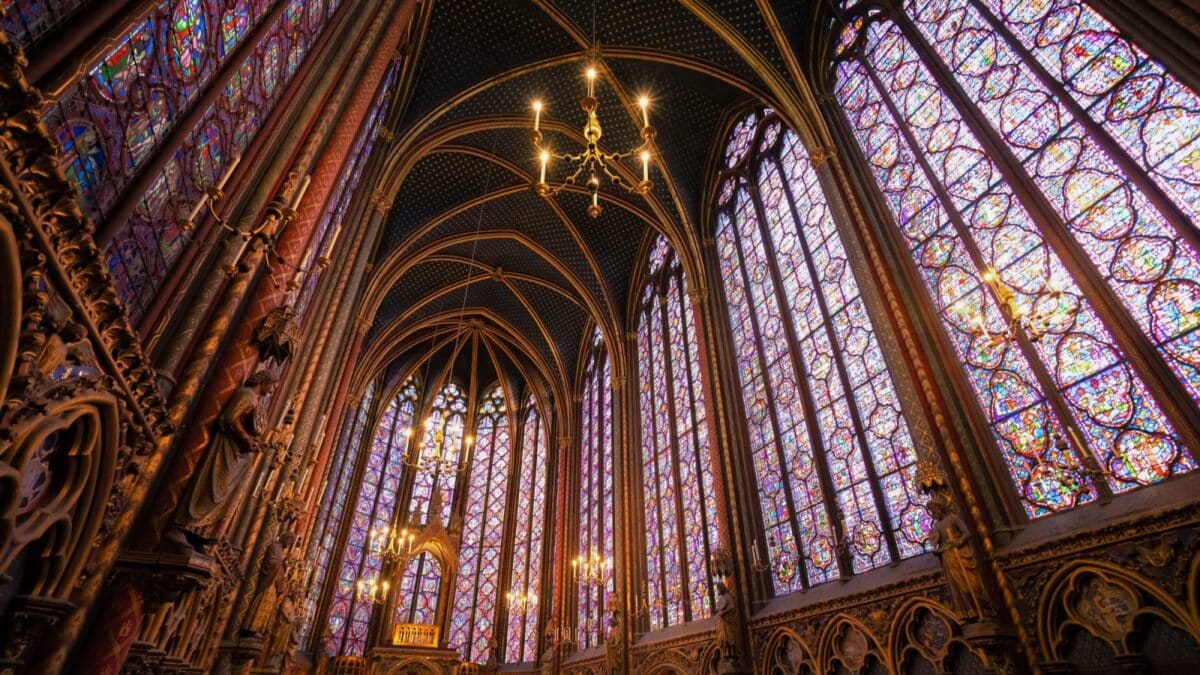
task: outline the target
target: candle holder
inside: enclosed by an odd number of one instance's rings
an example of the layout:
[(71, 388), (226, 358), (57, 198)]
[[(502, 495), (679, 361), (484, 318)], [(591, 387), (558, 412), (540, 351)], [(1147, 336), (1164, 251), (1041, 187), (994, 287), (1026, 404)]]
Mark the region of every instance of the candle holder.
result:
[[(587, 82), (586, 94), (579, 103), (586, 117), (582, 132), (586, 146), (581, 153), (555, 153), (544, 143), (541, 129), (542, 115), (546, 108), (541, 100), (534, 100), (531, 106), (534, 112), (534, 125), (530, 137), (539, 160), (539, 179), (535, 190), (544, 198), (551, 198), (568, 187), (578, 186), (581, 180), (592, 197), (586, 213), (596, 219), (602, 212), (599, 196), (602, 175), (631, 193), (648, 194), (653, 186), (649, 175), (656, 131), (649, 123), (650, 98), (643, 95), (638, 98), (642, 125), (640, 132), (642, 145), (625, 152), (606, 152), (598, 145), (603, 133), (598, 114), (598, 100), (595, 95), (595, 84), (599, 74), (599, 49), (594, 47), (589, 56), (585, 77)], [(638, 156), (642, 166), (641, 181), (627, 180), (613, 168), (620, 160)], [(554, 160), (567, 162), (576, 168), (560, 182), (551, 184), (548, 180), (549, 165)]]

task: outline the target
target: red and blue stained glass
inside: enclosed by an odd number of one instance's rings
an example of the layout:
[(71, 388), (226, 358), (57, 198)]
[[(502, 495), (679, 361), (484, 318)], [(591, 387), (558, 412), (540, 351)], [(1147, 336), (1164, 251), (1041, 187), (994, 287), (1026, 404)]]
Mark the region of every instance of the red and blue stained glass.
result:
[[(422, 435), (419, 452), (426, 456), (440, 456), (455, 465), (461, 460), (467, 413), (467, 400), (463, 389), (456, 382), (448, 382), (435, 398), (428, 416), (418, 428)], [(441, 472), (439, 463), (437, 470), (416, 472), (410, 506), (410, 516), (425, 524), (432, 517), (439, 517), (442, 523), (448, 525), (451, 506), (453, 502), (456, 475), (453, 471), (446, 473)], [(443, 504), (441, 514), (428, 514), (428, 508), (435, 485), (440, 491)]]
[[(310, 589), (304, 600), (304, 619), (299, 628), (300, 644), (308, 645), (316, 619), (317, 603), (326, 580), (348, 495), (351, 491), (351, 482), (366, 432), (367, 420), (371, 414), (376, 384), (371, 381), (354, 413), (347, 416), (337, 443), (332, 465), (311, 541), (309, 559), (314, 561)], [(346, 610), (340, 613), (336, 626), (330, 625), (330, 631), (339, 631), (345, 626)]]
[(530, 394), (523, 406), (524, 413), (520, 434), (520, 465), (511, 569), (510, 590), (535, 599), (509, 611), (505, 661), (511, 663), (532, 662), (537, 660), (538, 619), (542, 596), (541, 575), (545, 522), (545, 501), (547, 477), (547, 429), (534, 397)]
[(397, 602), (393, 620), (397, 623), (410, 623), (428, 625), (435, 624), (442, 578), (442, 565), (437, 557), (426, 551), (419, 554), (412, 558), (401, 576), (400, 583), (396, 591)]
[[(177, 222), (187, 216), (234, 156), (243, 152), (260, 128), (258, 121), (271, 112), (285, 81), (281, 54), (306, 54), (329, 20), (284, 35), (281, 20), (266, 29), (262, 43), (246, 44), (255, 22), (267, 15), (260, 4), (241, 0), (228, 6), (215, 0), (161, 0), (128, 33), (48, 106), (42, 121), (62, 145), (61, 169), (77, 185), (82, 211), (104, 232), (104, 224), (123, 201), (134, 202), (132, 212), (114, 228), (104, 251), (108, 270), (132, 320), (140, 322), (189, 240), (178, 235)], [(19, 40), (33, 41), (74, 11), (80, 3), (73, 0), (31, 3), (18, 0), (5, 13), (5, 28)], [(167, 165), (143, 195), (125, 194), (200, 99), (200, 93), (215, 80), (223, 80), (225, 92), (200, 118), (167, 160)], [(170, 180), (162, 180), (168, 170), (176, 173)], [(252, 76), (261, 86), (249, 87)]]
[[(1172, 424), (1117, 340), (1071, 272), (1072, 265), (1091, 267), (1187, 393), (1200, 401), (1195, 342), (1200, 319), (1200, 257), (1182, 233), (1195, 221), (1198, 184), (1177, 180), (1189, 154), (1195, 156), (1200, 126), (1178, 122), (1197, 111), (1197, 98), (1083, 3), (1064, 1), (1000, 3), (989, 0), (967, 0), (955, 3), (910, 1), (897, 21), (912, 23), (914, 44), (896, 22), (869, 19), (862, 52), (837, 65), (837, 96), (944, 324), (983, 409), (1026, 511), (1034, 517), (1071, 508), (1104, 492), (1120, 492), (1196, 468)], [(981, 282), (982, 270), (994, 270), (1022, 311), (1047, 317), (1037, 340), (999, 340), (992, 338), (1005, 324), (993, 288)], [(1050, 244), (1042, 232), (1055, 229), (1078, 248)], [(1013, 160), (1005, 165), (995, 162), (993, 145)], [(941, 77), (950, 78), (961, 98), (948, 93)], [(941, 61), (942, 70), (931, 69), (925, 59)]]
[[(402, 385), (400, 390), (383, 411), (373, 434), (354, 510), (349, 521), (349, 530), (329, 614), (326, 648), (330, 653), (360, 656), (365, 652), (368, 629), (375, 603), (361, 600), (356, 593), (358, 580), (379, 582), (383, 564), (379, 535), (394, 522), (398, 490), (418, 401), (417, 385), (410, 379)], [(345, 629), (336, 632), (335, 625)]]
[(643, 466), (643, 497), (646, 515), (647, 587), (646, 604), (652, 630), (707, 617), (712, 609), (707, 563), (711, 551), (718, 545), (714, 485), (702, 384), (699, 379), (699, 358), (691, 309), (688, 305), (686, 279), (680, 263), (664, 236), (657, 236), (646, 267), (648, 276), (639, 314), (638, 346)]
[[(597, 326), (591, 335), (583, 379), (582, 426), (579, 469), (580, 493), (578, 516), (578, 555), (608, 557), (613, 556), (613, 456), (611, 366), (601, 332)], [(607, 585), (599, 589), (590, 584), (579, 584), (575, 628), (576, 640), (582, 650), (602, 643), (608, 629), (604, 619), (606, 596), (614, 590), (611, 578)]]
[(501, 559), (509, 485), (509, 470), (512, 451), (511, 430), (504, 393), (497, 384), (489, 391), (477, 411), (474, 448), (470, 470), (453, 610), (451, 615), (448, 644), (451, 648), (459, 650), (465, 662), (484, 662), (488, 656), (488, 644), (495, 634), (497, 600), (504, 595), (499, 588)]
[[(916, 451), (899, 400), (851, 264), (811, 160), (799, 137), (768, 113), (752, 137), (762, 136), (757, 150), (734, 168), (738, 195), (718, 212), (717, 243), (748, 422), (767, 546), (758, 553), (769, 562), (777, 595), (923, 553), (930, 523), (917, 495), (915, 480)], [(832, 493), (822, 491), (822, 472), (827, 476)], [(742, 142), (736, 129), (730, 144)]]

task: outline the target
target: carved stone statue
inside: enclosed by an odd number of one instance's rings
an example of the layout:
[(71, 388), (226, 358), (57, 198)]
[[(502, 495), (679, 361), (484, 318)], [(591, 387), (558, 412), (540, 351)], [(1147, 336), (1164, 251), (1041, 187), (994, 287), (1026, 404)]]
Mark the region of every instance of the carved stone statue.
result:
[(547, 633), (545, 642), (546, 646), (541, 656), (540, 663), (540, 671), (542, 675), (553, 675), (556, 671), (557, 646), (552, 633)]
[(264, 553), (264, 558), (260, 564), (254, 597), (249, 607), (241, 630), (243, 634), (254, 635), (263, 635), (268, 631), (275, 616), (279, 602), (288, 596), (287, 554), (295, 539), (294, 533), (285, 530), (277, 540), (271, 542)]
[(607, 671), (610, 675), (624, 673), (625, 653), (625, 636), (623, 614), (620, 609), (612, 609), (609, 620), (609, 629), (606, 642), (606, 657)]
[(490, 638), (487, 644), (487, 656), (483, 668), (484, 672), (493, 673), (497, 672), (500, 663), (499, 656), (499, 642), (494, 638)]
[(952, 607), (965, 620), (983, 620), (989, 617), (986, 609), (988, 604), (978, 567), (979, 559), (971, 542), (969, 530), (955, 511), (947, 490), (937, 488), (931, 492), (927, 508), (933, 519), (933, 526), (928, 536), (933, 551), (940, 561), (946, 578)]
[(263, 449), (260, 439), (263, 424), (259, 421), (261, 401), (272, 392), (277, 381), (273, 374), (259, 370), (249, 377), (243, 386), (234, 392), (215, 423), (211, 438), (202, 462), (194, 474), (187, 494), (176, 515), (174, 529), (165, 536), (168, 540), (187, 548), (198, 548), (216, 541), (223, 535), (230, 520), (230, 511), (245, 483), (250, 480), (256, 455)]
[(741, 663), (741, 653), (738, 646), (741, 632), (741, 619), (734, 596), (724, 581), (717, 581), (714, 585), (717, 596), (714, 614), (718, 620), (716, 634), (716, 639), (720, 662), (731, 664)]

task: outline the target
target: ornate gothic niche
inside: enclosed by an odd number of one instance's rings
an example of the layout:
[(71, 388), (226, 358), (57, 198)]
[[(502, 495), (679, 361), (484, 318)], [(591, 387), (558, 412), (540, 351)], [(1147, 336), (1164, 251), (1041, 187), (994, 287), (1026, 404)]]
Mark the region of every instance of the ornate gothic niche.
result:
[(878, 639), (866, 626), (844, 615), (835, 618), (825, 629), (820, 641), (819, 654), (820, 663), (824, 666), (820, 671), (863, 675), (887, 672), (886, 661)]
[(0, 436), (0, 483), (6, 484), (0, 494), (7, 495), (0, 504), (0, 571), (8, 577), (1, 608), (10, 618), (2, 662), (21, 664), (42, 631), (73, 609), (72, 592), (92, 572), (87, 567), (102, 529), (121, 508), (112, 504), (122, 438), (123, 406), (111, 392), (112, 381), (96, 369), (90, 346), (77, 327), (48, 320), (28, 323), (39, 328), (42, 339), (38, 352), (24, 352), (15, 380), (20, 380), (19, 405), (6, 411)]
[(779, 628), (766, 639), (760, 656), (759, 671), (768, 675), (814, 675), (815, 661), (810, 650), (799, 635), (786, 628)]
[(906, 673), (963, 672), (983, 671), (985, 662), (963, 641), (958, 624), (950, 610), (939, 604), (922, 600), (909, 603), (907, 608), (897, 613), (893, 622), (889, 641), (892, 661), (898, 671)]
[(1169, 669), (1196, 664), (1200, 648), (1200, 608), (1196, 604), (1200, 554), (1191, 560), (1183, 600), (1144, 575), (1105, 562), (1081, 561), (1065, 566), (1049, 579), (1037, 616), (1038, 637), (1045, 659), (1053, 663), (1070, 664), (1081, 671), (1117, 662)]

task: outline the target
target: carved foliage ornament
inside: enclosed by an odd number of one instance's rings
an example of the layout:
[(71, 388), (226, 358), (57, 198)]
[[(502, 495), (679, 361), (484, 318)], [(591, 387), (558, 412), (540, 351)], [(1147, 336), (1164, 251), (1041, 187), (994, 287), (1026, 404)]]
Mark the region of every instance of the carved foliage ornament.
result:
[(298, 314), (289, 304), (283, 304), (270, 311), (255, 332), (254, 336), (257, 343), (260, 359), (266, 361), (274, 360), (281, 365), (291, 358), (294, 349), (299, 336), (299, 329), (297, 323)]

